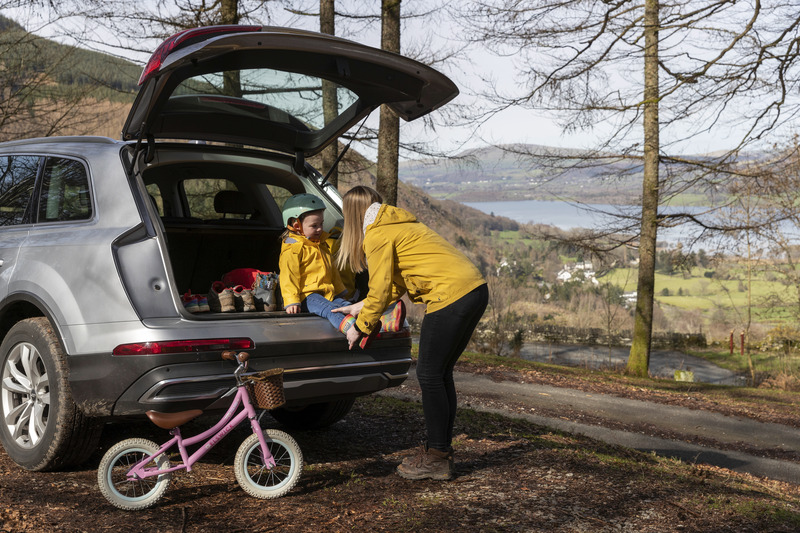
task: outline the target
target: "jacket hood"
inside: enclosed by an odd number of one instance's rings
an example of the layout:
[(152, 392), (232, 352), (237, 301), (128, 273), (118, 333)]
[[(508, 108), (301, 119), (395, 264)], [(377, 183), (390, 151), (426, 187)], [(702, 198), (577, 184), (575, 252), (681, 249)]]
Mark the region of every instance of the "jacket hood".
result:
[[(401, 208), (395, 207), (387, 204), (383, 204), (380, 209), (372, 226), (384, 226), (392, 224), (415, 222), (417, 222), (416, 217), (411, 213)], [(370, 225), (366, 227), (369, 229)]]

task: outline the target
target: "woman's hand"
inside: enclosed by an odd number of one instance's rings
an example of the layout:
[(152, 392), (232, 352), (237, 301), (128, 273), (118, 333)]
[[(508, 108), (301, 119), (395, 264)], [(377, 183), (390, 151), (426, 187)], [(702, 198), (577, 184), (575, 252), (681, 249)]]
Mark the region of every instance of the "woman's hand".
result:
[(301, 310), (300, 305), (296, 304), (292, 304), (294, 305), (290, 305), (285, 308), (286, 313), (291, 314), (297, 314), (301, 312)]
[(352, 350), (355, 345), (357, 344), (362, 336), (361, 332), (354, 326), (352, 326), (347, 330), (346, 335), (347, 340), (349, 349)]
[(363, 307), (364, 303), (364, 300), (359, 301), (359, 302), (346, 306), (338, 308), (332, 310), (332, 312), (337, 312), (354, 316), (354, 317), (358, 315)]

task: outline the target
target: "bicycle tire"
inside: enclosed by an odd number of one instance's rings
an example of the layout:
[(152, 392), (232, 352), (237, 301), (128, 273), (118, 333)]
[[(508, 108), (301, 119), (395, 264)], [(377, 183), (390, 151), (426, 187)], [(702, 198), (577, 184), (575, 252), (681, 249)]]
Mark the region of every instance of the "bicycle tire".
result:
[(293, 438), (282, 430), (268, 429), (263, 431), (269, 450), (276, 462), (276, 466), (272, 468), (265, 467), (261, 454), (260, 443), (256, 434), (250, 435), (240, 446), (237, 452), (234, 463), (234, 471), (237, 481), (244, 491), (250, 495), (262, 499), (271, 499), (281, 497), (290, 491), (296, 484), (300, 478), (303, 466), (303, 457), (299, 446)]
[[(114, 506), (124, 510), (141, 510), (151, 507), (157, 503), (167, 489), (171, 478), (169, 473), (155, 477), (136, 480), (129, 480), (126, 475), (132, 466), (147, 456), (158, 451), (159, 447), (156, 443), (145, 439), (137, 438), (122, 440), (110, 448), (104, 455), (98, 467), (98, 485), (103, 496)], [(169, 458), (163, 454), (154, 459), (149, 466), (156, 466), (160, 469), (169, 468)]]

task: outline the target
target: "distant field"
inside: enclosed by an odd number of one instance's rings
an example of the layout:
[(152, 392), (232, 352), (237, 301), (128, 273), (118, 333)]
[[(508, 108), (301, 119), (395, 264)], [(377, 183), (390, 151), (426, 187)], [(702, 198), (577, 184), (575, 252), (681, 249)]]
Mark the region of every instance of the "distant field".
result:
[[(746, 308), (748, 302), (747, 283), (742, 280), (721, 280), (704, 276), (705, 269), (695, 268), (687, 279), (681, 274), (671, 275), (656, 273), (655, 280), (655, 290), (656, 300), (660, 303), (682, 309), (691, 310), (712, 311), (718, 309), (729, 310)], [(784, 285), (778, 281), (769, 281), (763, 278), (763, 274), (759, 273), (759, 277), (752, 280), (752, 303), (754, 313), (762, 320), (781, 320), (790, 317), (787, 307), (776, 307), (768, 302), (771, 296), (782, 295), (784, 303), (796, 300), (797, 294), (796, 289)], [(615, 269), (598, 280), (622, 287), (627, 292), (636, 291), (637, 271), (631, 268)]]

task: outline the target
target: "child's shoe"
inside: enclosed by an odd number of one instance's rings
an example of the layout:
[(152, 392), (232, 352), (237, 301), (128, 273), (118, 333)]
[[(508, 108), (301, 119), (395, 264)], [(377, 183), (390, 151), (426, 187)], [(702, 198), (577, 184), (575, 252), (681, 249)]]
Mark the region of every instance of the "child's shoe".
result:
[(356, 319), (352, 315), (348, 314), (342, 320), (338, 328), (340, 332), (346, 334), (349, 329), (355, 324)]
[(389, 307), (381, 316), (381, 332), (395, 332), (399, 331), (403, 328), (406, 315), (406, 309), (403, 300), (399, 300), (391, 305)]
[(181, 298), (183, 305), (186, 311), (190, 313), (199, 313), (199, 308), (198, 301), (196, 296), (187, 291)]
[(209, 312), (210, 310), (207, 297), (208, 296), (200, 294), (196, 294), (192, 296), (196, 296), (198, 307), (198, 312), (202, 313), (205, 312)]
[(359, 347), (362, 349), (366, 349), (371, 343), (380, 333), (381, 328), (377, 327), (369, 334), (362, 337), (359, 342)]
[(251, 312), (256, 310), (255, 301), (252, 290), (246, 289), (241, 285), (238, 285), (232, 289), (234, 300), (234, 304), (237, 311), (244, 312)]
[(236, 310), (234, 300), (234, 295), (232, 290), (228, 288), (220, 281), (215, 281), (212, 285), (207, 297), (208, 304), (211, 311), (224, 313), (227, 312), (233, 312)]

